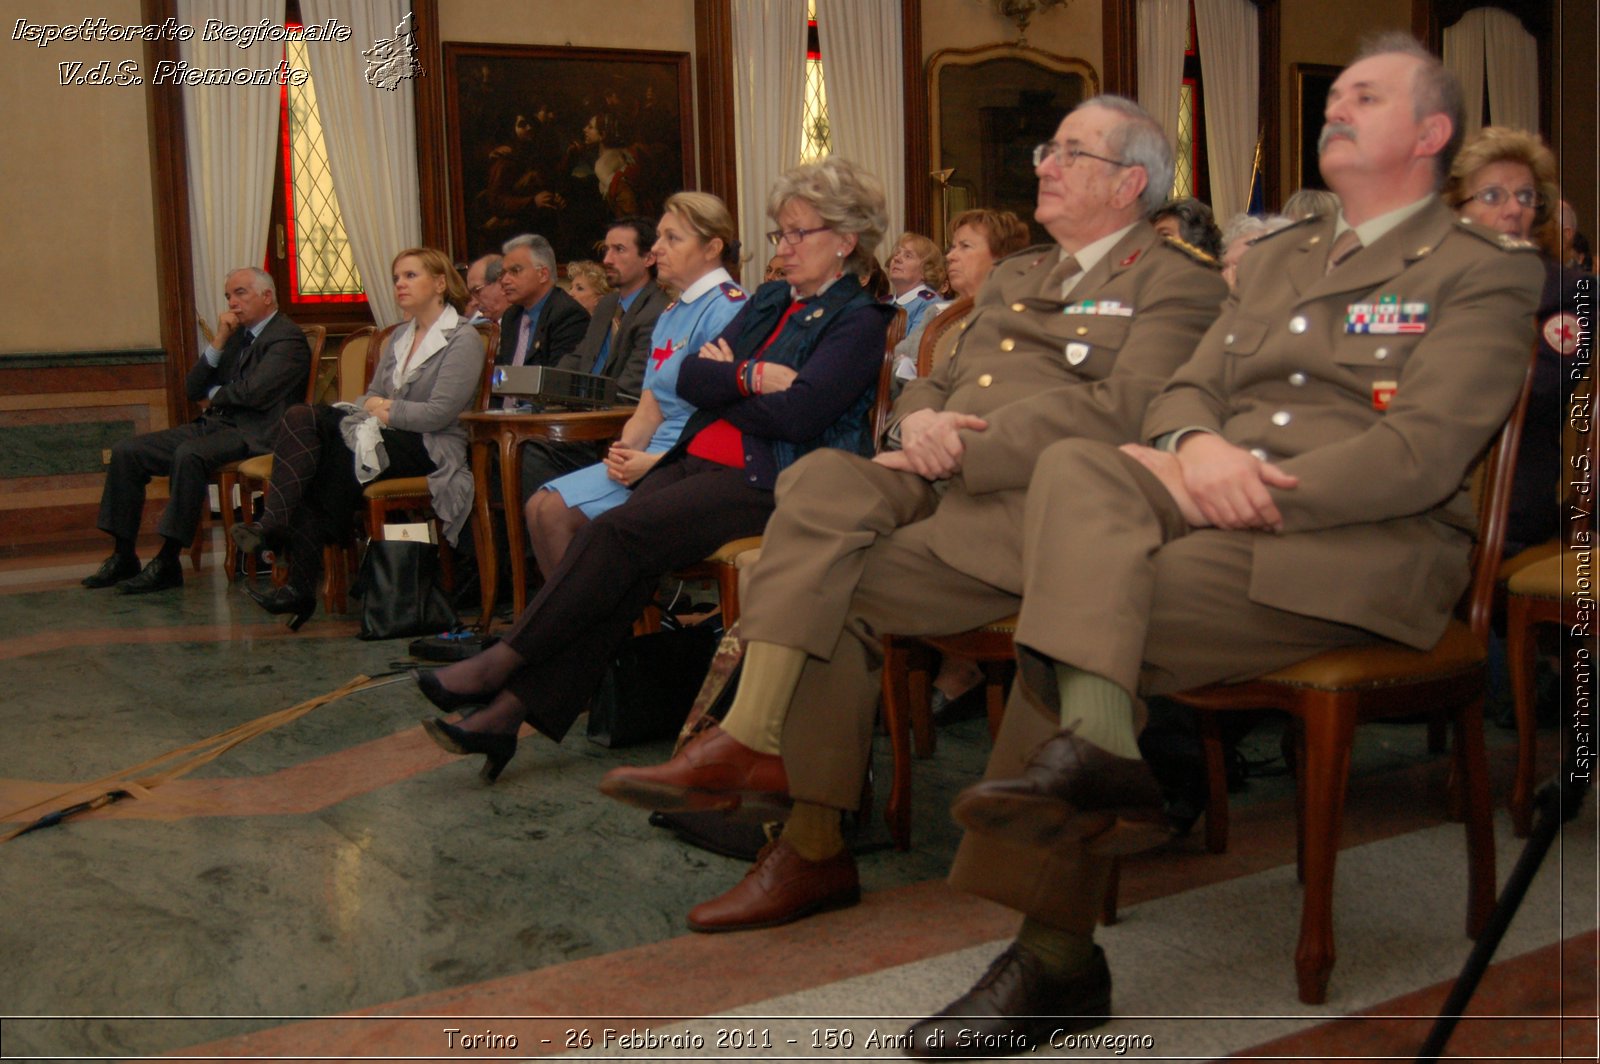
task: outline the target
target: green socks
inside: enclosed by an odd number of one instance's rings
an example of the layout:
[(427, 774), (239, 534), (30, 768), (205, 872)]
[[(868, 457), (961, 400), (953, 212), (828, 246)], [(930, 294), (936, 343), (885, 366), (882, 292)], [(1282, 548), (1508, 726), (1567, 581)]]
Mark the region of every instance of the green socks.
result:
[(1068, 931), (1048, 925), (1027, 916), (1023, 922), (1017, 936), (1017, 943), (1040, 960), (1047, 971), (1054, 976), (1065, 976), (1085, 967), (1093, 957), (1094, 943), (1092, 933)]
[(1073, 728), (1080, 737), (1117, 756), (1136, 759), (1141, 757), (1133, 724), (1132, 700), (1127, 691), (1104, 677), (1058, 662), (1055, 667), (1060, 697), (1060, 723), (1063, 728)]
[(759, 753), (775, 755), (780, 754), (783, 725), (807, 656), (804, 650), (751, 640), (747, 645), (734, 700), (720, 727), (741, 744)]
[(782, 835), (800, 856), (810, 861), (822, 861), (837, 854), (844, 849), (839, 810), (806, 802), (796, 802), (784, 826)]

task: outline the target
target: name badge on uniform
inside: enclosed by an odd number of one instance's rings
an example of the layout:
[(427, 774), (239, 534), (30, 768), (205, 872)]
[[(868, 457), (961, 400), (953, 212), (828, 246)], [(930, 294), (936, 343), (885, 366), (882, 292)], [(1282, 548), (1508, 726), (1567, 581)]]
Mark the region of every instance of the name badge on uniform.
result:
[(1065, 356), (1068, 363), (1073, 366), (1079, 365), (1087, 358), (1090, 349), (1088, 344), (1077, 342), (1071, 342), (1065, 346)]
[(1357, 303), (1348, 305), (1345, 327), (1346, 334), (1400, 335), (1405, 334), (1423, 334), (1427, 328), (1429, 304), (1425, 302), (1404, 301), (1397, 295), (1382, 295), (1376, 303)]
[(1372, 405), (1374, 410), (1380, 412), (1386, 412), (1390, 405), (1398, 386), (1397, 381), (1388, 380), (1374, 382), (1372, 386)]

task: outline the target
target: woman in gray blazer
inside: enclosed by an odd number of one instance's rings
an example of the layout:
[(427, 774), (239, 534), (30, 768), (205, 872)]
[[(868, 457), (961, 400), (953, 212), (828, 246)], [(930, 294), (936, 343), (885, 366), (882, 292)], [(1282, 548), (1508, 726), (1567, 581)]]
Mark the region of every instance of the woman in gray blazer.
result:
[(396, 299), (410, 320), (391, 334), (367, 391), (356, 406), (294, 406), (287, 410), (276, 431), (272, 477), (261, 522), (234, 524), (231, 534), (241, 550), (252, 552), (265, 547), (287, 552), (290, 574), (287, 586), (263, 593), (248, 589), (253, 599), (270, 613), (289, 615), (289, 627), (296, 631), (314, 611), (322, 570), (322, 546), (346, 535), (366, 484), (387, 478), (425, 476), (447, 541), (456, 543), (471, 508), (473, 493), (466, 433), (458, 418), (477, 398), (485, 358), (482, 338), (461, 314), (467, 298), (464, 282), (443, 251), (412, 247), (396, 256), (392, 268)]

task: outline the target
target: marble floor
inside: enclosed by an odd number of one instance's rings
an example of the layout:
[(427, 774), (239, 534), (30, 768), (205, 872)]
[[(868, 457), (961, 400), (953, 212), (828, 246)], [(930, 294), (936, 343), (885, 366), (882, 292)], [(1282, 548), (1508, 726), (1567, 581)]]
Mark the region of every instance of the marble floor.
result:
[[(917, 764), (913, 849), (893, 851), (878, 807), (854, 837), (865, 893), (861, 906), (768, 931), (705, 937), (684, 930), (684, 911), (739, 878), (743, 863), (690, 848), (594, 789), (612, 764), (660, 760), (664, 743), (611, 752), (574, 734), (562, 746), (527, 740), (497, 786), (483, 787), (472, 764), (437, 751), (417, 726), (429, 706), (404, 682), (355, 692), (237, 746), (187, 775), (0, 848), (0, 1059), (320, 1059), (895, 1059), (904, 1028), (966, 988), (1016, 927), (1012, 913), (948, 889), (942, 878), (958, 836), (946, 813), (952, 794), (981, 770), (988, 739), (976, 720), (943, 731), (937, 756)], [(1120, 922), (1099, 932), (1116, 976), (1115, 1019), (1102, 1030), (1032, 1055), (1063, 1059), (1210, 1059), (1237, 1054), (1287, 1060), (1411, 1059), (1466, 954), (1462, 831), (1442, 818), (1446, 760), (1427, 754), (1419, 725), (1366, 728), (1358, 741), (1335, 898), (1338, 959), (1325, 1006), (1304, 1007), (1294, 997), (1293, 954), (1299, 916), (1290, 781), (1263, 777), (1237, 798), (1229, 853), (1205, 854), (1198, 832), (1123, 866)], [(214, 553), (180, 591), (133, 598), (78, 588), (101, 554), (92, 548), (0, 560), (0, 810), (37, 803), (404, 662), (405, 642), (359, 642), (354, 619), (319, 615), (298, 634), (287, 633), (224, 580)], [(1592, 799), (1561, 835), (1448, 1051), (1454, 1059), (1596, 1059), (1597, 819)], [(1490, 726), (1491, 770), (1499, 796), (1509, 787), (1511, 735)], [(1495, 824), (1502, 881), (1522, 850), (1502, 813)], [(1278, 746), (1271, 734), (1250, 740), (1268, 754)]]

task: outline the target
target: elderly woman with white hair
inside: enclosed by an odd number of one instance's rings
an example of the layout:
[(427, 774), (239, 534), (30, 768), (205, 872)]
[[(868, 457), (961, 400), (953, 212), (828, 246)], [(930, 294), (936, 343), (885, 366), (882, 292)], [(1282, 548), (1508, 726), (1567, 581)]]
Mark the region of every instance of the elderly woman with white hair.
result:
[(784, 280), (764, 283), (718, 337), (680, 365), (677, 391), (697, 408), (677, 442), (636, 485), (627, 501), (585, 524), (505, 640), (473, 658), (416, 678), (423, 693), (442, 711), (487, 704), (458, 725), (428, 719), (424, 727), (439, 745), (455, 754), (485, 754), (484, 778), (492, 782), (516, 751), (518, 730), (524, 721), (557, 742), (587, 705), (611, 656), (651, 598), (662, 575), (699, 561), (728, 541), (761, 533), (774, 506), (773, 488), (779, 472), (810, 451), (833, 446), (869, 456), (871, 409), (891, 309), (875, 301), (861, 286), (887, 222), (882, 184), (844, 159), (832, 157), (787, 171), (769, 196), (767, 212), (778, 227), (768, 234), (783, 263)]
[(1231, 291), (1237, 287), (1237, 272), (1239, 264), (1255, 241), (1263, 236), (1292, 224), (1293, 220), (1282, 215), (1256, 216), (1242, 213), (1229, 220), (1222, 232), (1221, 274)]

